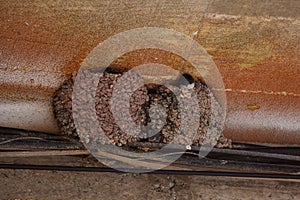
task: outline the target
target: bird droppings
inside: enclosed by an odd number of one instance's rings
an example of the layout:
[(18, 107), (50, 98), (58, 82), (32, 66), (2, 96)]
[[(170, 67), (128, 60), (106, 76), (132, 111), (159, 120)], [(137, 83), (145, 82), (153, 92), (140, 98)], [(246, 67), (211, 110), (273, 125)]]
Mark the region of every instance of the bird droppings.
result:
[[(162, 143), (166, 144), (171, 142), (187, 146), (190, 145), (183, 137), (179, 137), (175, 140), (177, 135), (184, 135), (185, 133), (180, 132), (180, 124), (185, 120), (181, 118), (178, 102), (174, 93), (168, 88), (178, 88), (180, 93), (179, 98), (188, 98), (192, 95), (197, 95), (198, 103), (200, 112), (198, 116), (199, 118), (199, 124), (196, 135), (188, 136), (192, 138), (192, 145), (199, 146), (203, 144), (205, 138), (212, 138), (212, 144), (221, 130), (221, 124), (219, 118), (221, 110), (218, 103), (207, 86), (199, 81), (195, 81), (186, 85), (179, 85), (175, 84), (166, 86), (158, 85), (144, 85), (134, 92), (130, 98), (130, 108), (129, 112), (133, 122), (139, 126), (145, 126), (149, 124), (156, 126), (151, 128), (162, 127), (158, 133), (148, 138), (147, 133), (142, 131), (138, 136), (132, 136), (123, 131), (115, 121), (111, 109), (111, 100), (115, 84), (122, 75), (122, 73), (114, 73), (104, 72), (102, 77), (100, 78), (96, 92), (95, 108), (98, 120), (100, 126), (111, 143), (120, 147), (124, 146), (129, 143), (140, 142)], [(56, 93), (53, 99), (54, 113), (63, 134), (72, 137), (79, 138), (77, 133), (72, 114), (72, 96), (75, 74), (73, 77), (64, 83)], [(217, 147), (223, 148), (232, 146), (230, 140), (221, 135), (218, 142)], [(92, 136), (85, 138), (80, 138), (89, 143), (91, 139), (96, 140), (100, 140), (99, 136)], [(151, 118), (149, 112), (153, 104), (158, 104), (165, 109), (151, 109)], [(213, 135), (207, 136), (207, 131), (211, 124)], [(162, 124), (161, 119), (165, 113), (166, 122)], [(125, 84), (123, 87), (125, 93), (129, 86)], [(198, 120), (188, 122), (191, 124)], [(211, 109), (213, 104), (216, 109)], [(212, 117), (218, 120), (211, 120)], [(117, 105), (121, 108), (123, 105)]]

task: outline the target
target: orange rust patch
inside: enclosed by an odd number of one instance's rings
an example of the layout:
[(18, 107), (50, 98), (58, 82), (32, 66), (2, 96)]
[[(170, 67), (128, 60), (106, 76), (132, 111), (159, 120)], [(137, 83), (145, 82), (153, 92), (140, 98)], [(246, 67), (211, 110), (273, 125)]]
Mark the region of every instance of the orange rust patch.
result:
[[(182, 74), (187, 73), (191, 75), (195, 78), (201, 81), (203, 81), (202, 75), (196, 72), (195, 67), (191, 65), (191, 63), (183, 59), (183, 58), (176, 54), (157, 49), (145, 49), (141, 50), (138, 50), (130, 52), (127, 53), (122, 56), (112, 63), (110, 67), (118, 71), (125, 71), (133, 68), (143, 64), (152, 63), (162, 64), (172, 68), (176, 70)], [(170, 75), (168, 70), (163, 70), (158, 73), (161, 75)]]
[(38, 86), (34, 86), (30, 87), (21, 85), (1, 84), (0, 85), (1, 89), (0, 98), (6, 99), (19, 100), (46, 100), (52, 97), (52, 96), (56, 90), (56, 88), (45, 87), (40, 85)]

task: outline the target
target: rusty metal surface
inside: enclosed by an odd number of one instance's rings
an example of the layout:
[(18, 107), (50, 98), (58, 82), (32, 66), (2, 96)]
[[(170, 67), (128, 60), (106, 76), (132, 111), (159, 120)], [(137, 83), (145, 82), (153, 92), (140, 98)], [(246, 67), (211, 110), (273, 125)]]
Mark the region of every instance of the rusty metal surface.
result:
[[(71, 1), (18, 1), (1, 1), (0, 8), (0, 86), (1, 90), (0, 97), (0, 126), (30, 129), (55, 133), (59, 133), (51, 108), (51, 99), (54, 92), (70, 75), (74, 71), (78, 69), (81, 62), (95, 46), (113, 34), (136, 27), (153, 26), (171, 28), (191, 36), (198, 30), (198, 34), (195, 38), (210, 54), (220, 70), (225, 84), (228, 103), (228, 110), (225, 133), (229, 137), (237, 141), (273, 143), (300, 144), (300, 11), (300, 2), (292, 0), (282, 1), (276, 0), (254, 3), (250, 0), (238, 1), (222, 1), (218, 0), (210, 1), (174, 1), (168, 0), (163, 2), (152, 0), (146, 2), (141, 0), (120, 2), (116, 0)], [(24, 115), (24, 110), (29, 112)]]

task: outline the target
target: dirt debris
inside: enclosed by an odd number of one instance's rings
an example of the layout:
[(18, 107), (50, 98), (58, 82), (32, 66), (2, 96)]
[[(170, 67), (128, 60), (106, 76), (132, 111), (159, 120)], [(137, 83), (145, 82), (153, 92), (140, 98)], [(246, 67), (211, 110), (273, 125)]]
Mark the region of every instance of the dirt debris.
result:
[[(227, 177), (195, 176), (170, 175), (154, 174), (138, 174), (100, 173), (80, 172), (21, 170), (0, 169), (0, 176), (2, 183), (0, 186), (0, 199), (75, 199), (120, 199), (124, 200), (153, 199), (157, 200), (172, 199), (172, 195), (179, 199), (201, 200), (222, 199), (229, 199), (236, 200), (245, 199), (249, 200), (258, 199), (281, 199), (279, 200), (300, 199), (300, 194), (299, 189), (300, 183), (296, 181), (286, 181), (263, 179), (246, 179)], [(175, 187), (169, 190), (171, 182), (175, 182)], [(163, 191), (159, 187), (165, 188)]]

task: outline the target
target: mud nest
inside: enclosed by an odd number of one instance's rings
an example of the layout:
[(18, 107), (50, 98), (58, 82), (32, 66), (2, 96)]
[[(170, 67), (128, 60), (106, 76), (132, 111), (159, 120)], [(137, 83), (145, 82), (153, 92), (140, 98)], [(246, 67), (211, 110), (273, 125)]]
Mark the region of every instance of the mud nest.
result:
[[(115, 84), (121, 77), (123, 73), (114, 73), (104, 72), (102, 77), (100, 78), (96, 92), (95, 107), (98, 123), (111, 143), (118, 146), (123, 146), (129, 143), (140, 142), (169, 143), (171, 142), (180, 144), (187, 145), (187, 141), (182, 137), (176, 137), (181, 135), (185, 135), (180, 128), (180, 125), (183, 121), (180, 111), (177, 98), (188, 98), (192, 95), (196, 95), (200, 112), (198, 116), (199, 118), (197, 124), (197, 133), (192, 136), (192, 145), (201, 146), (205, 138), (210, 137), (212, 141), (218, 138), (217, 148), (231, 147), (231, 141), (223, 136), (217, 137), (218, 132), (221, 131), (221, 125), (219, 120), (210, 120), (213, 118), (218, 119), (220, 115), (221, 110), (218, 103), (207, 86), (199, 81), (194, 80), (188, 84), (170, 84), (168, 87), (160, 85), (144, 85), (137, 90), (131, 95), (130, 100), (129, 112), (132, 120), (137, 126), (143, 127), (151, 124), (160, 130), (157, 134), (147, 137), (147, 131), (141, 131), (139, 136), (133, 136), (129, 135), (120, 128), (120, 124), (116, 123), (111, 108), (112, 103), (111, 100)], [(74, 123), (72, 112), (72, 96), (75, 74), (72, 78), (65, 82), (55, 94), (53, 99), (54, 113), (63, 134), (72, 137), (79, 138)], [(151, 109), (154, 104), (162, 106), (165, 109)], [(212, 126), (213, 133), (208, 136), (207, 131), (209, 126)], [(176, 96), (170, 89), (177, 88), (179, 92)], [(100, 137), (93, 135), (92, 138), (97, 141)], [(125, 83), (122, 90), (126, 91), (128, 87)], [(123, 105), (117, 105), (121, 110)], [(213, 103), (215, 109), (211, 109)], [(161, 118), (166, 120), (162, 123)], [(193, 121), (188, 122), (193, 125)]]

